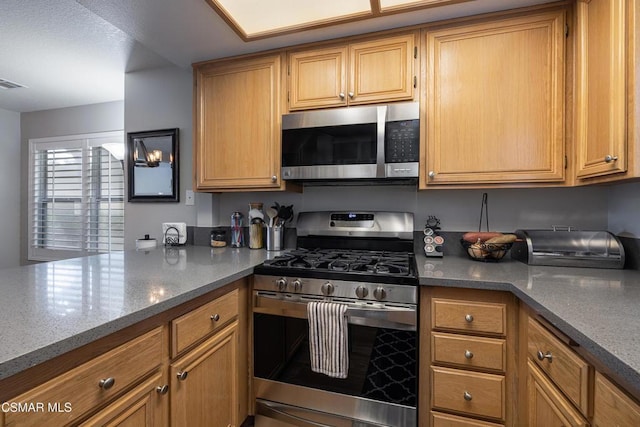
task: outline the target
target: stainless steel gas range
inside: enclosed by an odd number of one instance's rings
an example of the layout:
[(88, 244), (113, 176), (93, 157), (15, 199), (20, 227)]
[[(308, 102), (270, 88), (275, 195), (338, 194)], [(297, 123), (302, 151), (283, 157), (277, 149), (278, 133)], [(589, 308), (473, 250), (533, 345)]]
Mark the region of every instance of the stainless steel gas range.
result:
[[(254, 387), (256, 394), (256, 426), (347, 426), (352, 427), (417, 426), (417, 277), (413, 246), (413, 214), (393, 212), (302, 212), (297, 221), (297, 248), (266, 262), (255, 269), (253, 300)], [(344, 305), (348, 328), (348, 375), (344, 378), (334, 378), (311, 370), (307, 304), (318, 301), (328, 301)]]

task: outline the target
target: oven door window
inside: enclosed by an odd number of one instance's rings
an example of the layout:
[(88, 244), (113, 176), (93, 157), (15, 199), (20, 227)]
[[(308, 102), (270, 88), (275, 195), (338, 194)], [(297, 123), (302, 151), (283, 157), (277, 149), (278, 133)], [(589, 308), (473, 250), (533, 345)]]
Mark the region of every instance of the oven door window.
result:
[(416, 357), (417, 353), (416, 332), (362, 326), (349, 324), (349, 371), (346, 379), (337, 379), (311, 371), (310, 364), (308, 336), (308, 322), (304, 319), (291, 318), (255, 313), (254, 318), (254, 373), (256, 377), (307, 387), (403, 405), (415, 407), (417, 386), (416, 375), (417, 370)]
[(377, 126), (375, 123), (343, 126), (337, 126), (291, 129), (282, 130), (282, 166), (286, 167), (359, 164), (376, 164), (377, 150), (376, 138)]

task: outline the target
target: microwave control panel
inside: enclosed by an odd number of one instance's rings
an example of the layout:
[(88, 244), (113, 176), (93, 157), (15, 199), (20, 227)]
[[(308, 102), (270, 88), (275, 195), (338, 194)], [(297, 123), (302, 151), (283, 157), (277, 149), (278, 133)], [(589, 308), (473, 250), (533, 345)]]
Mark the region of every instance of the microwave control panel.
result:
[(420, 131), (420, 124), (419, 120), (406, 120), (398, 121), (386, 122), (385, 139), (385, 163), (406, 163), (419, 161)]

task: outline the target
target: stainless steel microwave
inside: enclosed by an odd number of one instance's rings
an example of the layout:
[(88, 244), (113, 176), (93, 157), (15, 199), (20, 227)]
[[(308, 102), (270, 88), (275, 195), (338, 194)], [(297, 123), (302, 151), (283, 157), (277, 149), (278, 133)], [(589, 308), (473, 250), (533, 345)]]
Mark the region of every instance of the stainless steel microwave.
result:
[(383, 105), (340, 108), (287, 114), (282, 117), (282, 177), (286, 180), (311, 180), (413, 178), (418, 177), (420, 136), (419, 107), (417, 102)]

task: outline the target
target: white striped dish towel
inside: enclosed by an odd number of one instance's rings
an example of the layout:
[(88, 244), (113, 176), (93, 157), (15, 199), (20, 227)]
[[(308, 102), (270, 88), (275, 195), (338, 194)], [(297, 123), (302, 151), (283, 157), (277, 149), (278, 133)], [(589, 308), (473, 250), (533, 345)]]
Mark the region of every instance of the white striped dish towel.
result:
[(348, 347), (348, 324), (346, 316), (347, 305), (343, 304), (323, 301), (321, 302), (311, 302), (307, 304), (307, 312), (309, 324), (309, 339), (311, 366), (312, 371), (336, 378), (347, 378), (349, 366)]

